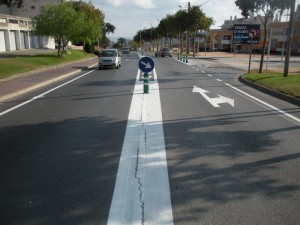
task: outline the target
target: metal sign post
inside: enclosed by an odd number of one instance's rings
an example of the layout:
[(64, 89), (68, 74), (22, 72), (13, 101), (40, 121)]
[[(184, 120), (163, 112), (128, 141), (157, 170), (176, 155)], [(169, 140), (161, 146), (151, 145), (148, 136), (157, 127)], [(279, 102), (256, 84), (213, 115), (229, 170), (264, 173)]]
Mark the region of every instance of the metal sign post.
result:
[(139, 68), (144, 74), (144, 93), (149, 93), (149, 73), (154, 70), (155, 65), (153, 59), (149, 57), (142, 57), (139, 61)]

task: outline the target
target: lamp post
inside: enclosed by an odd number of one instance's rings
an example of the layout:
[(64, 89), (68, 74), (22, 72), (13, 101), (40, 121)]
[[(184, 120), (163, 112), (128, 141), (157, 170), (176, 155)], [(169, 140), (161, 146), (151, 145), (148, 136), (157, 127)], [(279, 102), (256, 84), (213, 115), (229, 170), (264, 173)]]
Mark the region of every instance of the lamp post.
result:
[(294, 20), (295, 8), (296, 0), (294, 0), (292, 3), (291, 8), (290, 19), (288, 27), (288, 31), (287, 36), (288, 37), (287, 41), (286, 50), (285, 63), (284, 68), (284, 72), (283, 76), (286, 77), (288, 76), (289, 69), (289, 65), (291, 52), (291, 48), (293, 32), (293, 26)]
[[(140, 29), (140, 47), (142, 52), (142, 46), (141, 37), (141, 33), (142, 31)], [(143, 56), (143, 51), (142, 54)]]
[(153, 26), (150, 22), (151, 28), (151, 33), (150, 38), (151, 46), (154, 52), (154, 49), (152, 39), (152, 34)]

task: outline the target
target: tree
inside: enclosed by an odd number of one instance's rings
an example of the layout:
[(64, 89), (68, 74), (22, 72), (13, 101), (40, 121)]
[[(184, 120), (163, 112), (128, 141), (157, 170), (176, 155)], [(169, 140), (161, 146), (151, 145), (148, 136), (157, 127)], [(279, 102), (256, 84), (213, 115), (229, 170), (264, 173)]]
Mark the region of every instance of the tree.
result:
[(105, 23), (105, 25), (104, 29), (106, 34), (113, 33), (114, 33), (114, 32), (116, 28), (115, 26), (109, 23)]
[[(256, 13), (260, 19), (263, 25), (264, 34), (260, 65), (259, 69), (259, 73), (262, 73), (263, 65), (267, 35), (268, 31), (267, 30), (267, 26), (269, 22), (269, 20), (273, 18), (276, 12), (280, 12), (281, 13), (291, 5), (291, 0), (240, 0), (236, 0), (235, 3), (239, 8), (242, 12), (241, 14), (246, 18), (251, 14)], [(262, 12), (263, 16), (261, 14)]]
[(118, 42), (117, 43), (121, 45), (121, 49), (123, 46), (123, 44), (126, 44), (126, 39), (122, 37), (120, 37), (119, 39), (118, 37)]
[(116, 28), (115, 26), (109, 23), (105, 23), (105, 24), (102, 29), (103, 29), (103, 34), (101, 40), (102, 47), (104, 47), (108, 45), (109, 44), (109, 40), (106, 35), (110, 33), (114, 33), (114, 32)]
[(42, 35), (49, 36), (54, 38), (58, 44), (58, 55), (61, 57), (67, 45), (70, 40), (75, 40), (80, 38), (82, 34), (82, 29), (86, 27), (84, 24), (86, 21), (84, 13), (79, 13), (75, 11), (71, 3), (67, 2), (68, 3), (62, 3), (54, 5), (47, 5), (42, 11), (42, 12), (33, 19), (33, 25), (34, 29), (33, 30), (36, 35)]
[(193, 6), (188, 14), (188, 22), (189, 26), (188, 28), (192, 35), (193, 49), (193, 56), (195, 56), (195, 37), (199, 30), (207, 30), (213, 23), (214, 22), (212, 18), (206, 16), (202, 11), (199, 6)]
[(188, 28), (188, 22), (187, 20), (188, 16), (187, 12), (183, 10), (180, 10), (175, 13), (175, 28), (179, 34), (180, 42), (180, 49), (182, 53), (183, 51), (183, 36), (184, 32), (186, 32)]
[(73, 6), (76, 12), (81, 13), (84, 15), (84, 26), (80, 28), (81, 32), (80, 35), (81, 41), (84, 41), (90, 43), (97, 41), (101, 35), (102, 35), (103, 31), (102, 27), (104, 26), (104, 15), (102, 11), (98, 9), (95, 8), (91, 3), (87, 3), (82, 1), (77, 1), (79, 2), (73, 2)]

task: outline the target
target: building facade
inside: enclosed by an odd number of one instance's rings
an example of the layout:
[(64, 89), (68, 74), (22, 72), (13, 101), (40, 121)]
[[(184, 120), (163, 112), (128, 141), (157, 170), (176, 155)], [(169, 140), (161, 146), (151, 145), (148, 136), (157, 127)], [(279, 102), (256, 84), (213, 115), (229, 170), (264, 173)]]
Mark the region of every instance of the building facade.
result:
[(0, 52), (19, 50), (34, 48), (44, 48), (55, 49), (55, 43), (54, 39), (49, 37), (43, 36), (34, 36), (31, 31), (32, 31), (32, 18), (39, 14), (44, 7), (49, 4), (58, 4), (64, 0), (27, 0), (23, 2), (23, 6), (20, 8), (16, 8), (10, 9), (2, 5), (0, 8)]
[[(6, 7), (2, 7), (3, 9), (6, 13), (4, 14), (8, 14), (21, 17), (32, 18), (40, 13), (41, 11), (46, 5), (51, 4), (57, 4), (63, 2), (63, 0), (25, 0), (27, 1), (23, 1), (23, 4), (21, 8), (17, 8), (9, 9)], [(0, 10), (0, 14), (4, 12), (1, 12), (1, 8)]]
[[(259, 43), (252, 46), (253, 51), (260, 52), (262, 48), (263, 44), (264, 31), (264, 26), (262, 22), (258, 16), (251, 15), (248, 19), (243, 18), (231, 17), (230, 20), (225, 20), (223, 24), (220, 29), (214, 29), (210, 31), (210, 42), (209, 46), (212, 51), (244, 52), (245, 53), (252, 51), (249, 45), (233, 44), (233, 29), (234, 25), (239, 24), (260, 24), (260, 39)], [(288, 21), (282, 22), (278, 15), (275, 18), (271, 20), (267, 26), (268, 34), (267, 42), (265, 47), (267, 49), (270, 43), (270, 49), (272, 53), (276, 53), (278, 54), (283, 53), (286, 45), (286, 33), (288, 25)], [(293, 29), (292, 54), (300, 54), (300, 5), (298, 5), (295, 13)]]

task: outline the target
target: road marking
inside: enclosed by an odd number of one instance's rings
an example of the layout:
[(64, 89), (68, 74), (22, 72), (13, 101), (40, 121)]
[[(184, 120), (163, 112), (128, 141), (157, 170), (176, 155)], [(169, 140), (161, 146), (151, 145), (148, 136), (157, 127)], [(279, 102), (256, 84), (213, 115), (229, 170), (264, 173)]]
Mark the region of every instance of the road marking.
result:
[(201, 73), (205, 74), (206, 72), (205, 71), (201, 71)]
[(196, 86), (195, 85), (192, 92), (198, 93), (202, 95), (209, 103), (215, 107), (220, 107), (219, 104), (223, 103), (227, 103), (234, 107), (234, 100), (230, 98), (221, 95), (217, 95), (220, 96), (215, 98), (211, 98), (206, 94), (210, 92), (208, 91), (203, 89)]
[(212, 77), (212, 75), (210, 74), (206, 74), (210, 77)]
[(173, 225), (173, 220), (167, 166), (164, 136), (162, 121), (161, 107), (156, 70), (154, 68), (154, 81), (150, 83), (149, 94), (143, 94), (143, 82), (139, 80), (140, 70), (138, 70), (134, 91), (130, 108), (127, 126), (121, 155), (119, 165), (116, 182), (107, 225), (153, 225)]
[(10, 112), (19, 108), (36, 100), (37, 99), (44, 97), (45, 95), (58, 89), (72, 82), (85, 76), (94, 71), (95, 70), (92, 70), (80, 76), (73, 79), (58, 86), (43, 93), (28, 100), (13, 107), (6, 110), (2, 112), (0, 112), (0, 116), (2, 116)]
[(217, 81), (222, 82), (222, 80), (218, 79), (216, 79)]
[(265, 102), (245, 92), (227, 83), (224, 84), (231, 88), (235, 90), (252, 99), (264, 105), (281, 114), (299, 123), (300, 123), (300, 119), (284, 111), (279, 109), (276, 107), (272, 106), (272, 105)]

